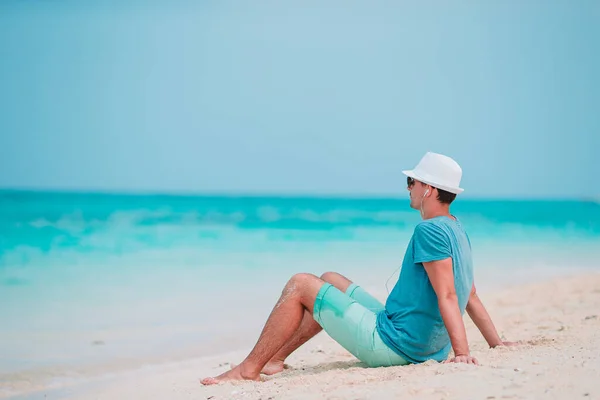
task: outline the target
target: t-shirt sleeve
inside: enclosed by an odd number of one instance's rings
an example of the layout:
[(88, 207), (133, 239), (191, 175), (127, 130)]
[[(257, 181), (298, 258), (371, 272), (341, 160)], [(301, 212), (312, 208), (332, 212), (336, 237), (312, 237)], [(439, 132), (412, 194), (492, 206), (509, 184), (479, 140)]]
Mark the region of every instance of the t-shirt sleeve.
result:
[(420, 223), (415, 229), (413, 239), (414, 263), (421, 263), (442, 260), (451, 257), (451, 249), (449, 239), (447, 235), (440, 226), (430, 223)]

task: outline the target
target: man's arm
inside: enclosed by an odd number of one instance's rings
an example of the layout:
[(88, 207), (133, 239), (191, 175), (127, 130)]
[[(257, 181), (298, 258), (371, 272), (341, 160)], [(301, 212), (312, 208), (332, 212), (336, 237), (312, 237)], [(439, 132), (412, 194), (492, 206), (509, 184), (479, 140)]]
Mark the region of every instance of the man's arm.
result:
[(470, 355), (465, 326), (460, 311), (454, 283), (454, 278), (452, 264), (452, 260), (450, 257), (443, 260), (428, 262), (422, 262), (438, 299), (438, 304), (441, 315), (449, 335), (455, 356), (450, 362), (463, 362), (471, 364), (478, 364), (477, 360)]
[(511, 342), (503, 342), (499, 336), (491, 318), (477, 294), (475, 284), (473, 284), (469, 299), (467, 305), (466, 310), (469, 316), (482, 334), (490, 347), (492, 348), (503, 345), (510, 346), (516, 345), (519, 343)]

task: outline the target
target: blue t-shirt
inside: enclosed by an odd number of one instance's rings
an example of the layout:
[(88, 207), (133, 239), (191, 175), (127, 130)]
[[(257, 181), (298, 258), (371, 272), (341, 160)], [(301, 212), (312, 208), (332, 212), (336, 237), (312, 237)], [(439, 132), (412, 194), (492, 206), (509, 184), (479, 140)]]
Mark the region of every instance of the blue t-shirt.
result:
[(465, 310), (473, 283), (473, 267), (470, 241), (460, 222), (445, 216), (441, 216), (422, 221), (416, 226), (403, 261), (400, 276), (386, 302), (385, 309), (377, 315), (377, 330), (384, 343), (408, 361), (415, 363), (423, 362), (429, 359), (441, 361), (446, 359), (451, 349), (450, 339), (439, 309), (437, 297), (422, 263), (452, 258), (455, 286), (461, 315)]

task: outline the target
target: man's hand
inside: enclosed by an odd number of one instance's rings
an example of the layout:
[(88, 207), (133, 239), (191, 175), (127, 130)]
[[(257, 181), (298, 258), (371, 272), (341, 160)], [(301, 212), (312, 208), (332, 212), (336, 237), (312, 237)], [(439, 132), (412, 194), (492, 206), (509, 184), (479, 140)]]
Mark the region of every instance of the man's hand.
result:
[(465, 363), (470, 364), (479, 365), (477, 359), (471, 356), (465, 355), (461, 355), (454, 357), (447, 360), (442, 363)]

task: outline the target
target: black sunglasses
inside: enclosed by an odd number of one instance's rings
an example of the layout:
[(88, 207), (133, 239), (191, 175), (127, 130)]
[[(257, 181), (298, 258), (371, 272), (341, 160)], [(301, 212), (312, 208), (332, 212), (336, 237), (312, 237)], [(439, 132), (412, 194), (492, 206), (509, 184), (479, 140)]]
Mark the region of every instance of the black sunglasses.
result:
[(415, 183), (415, 179), (414, 179), (411, 177), (407, 177), (407, 185), (409, 188), (412, 187)]

